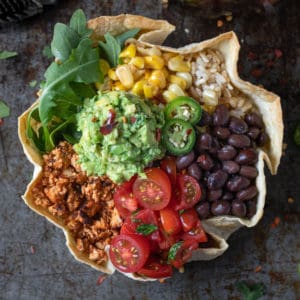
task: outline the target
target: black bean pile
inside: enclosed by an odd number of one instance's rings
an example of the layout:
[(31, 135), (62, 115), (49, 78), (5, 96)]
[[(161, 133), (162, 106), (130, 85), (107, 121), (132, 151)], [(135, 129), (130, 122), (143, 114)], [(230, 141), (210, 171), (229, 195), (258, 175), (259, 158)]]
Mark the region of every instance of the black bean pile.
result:
[(212, 216), (231, 215), (250, 218), (256, 213), (256, 197), (258, 192), (255, 183), (258, 172), (255, 166), (258, 160), (258, 153), (255, 149), (264, 145), (269, 137), (265, 134), (263, 119), (256, 113), (252, 112), (245, 115), (244, 119), (230, 116), (228, 108), (223, 104), (217, 106), (215, 112), (211, 115), (204, 111), (199, 125), (206, 127), (206, 132), (199, 134), (194, 150), (188, 154), (177, 158), (176, 162), (178, 170), (187, 169), (187, 173), (198, 180), (202, 189), (202, 200), (197, 204), (196, 209), (201, 218), (207, 218)]

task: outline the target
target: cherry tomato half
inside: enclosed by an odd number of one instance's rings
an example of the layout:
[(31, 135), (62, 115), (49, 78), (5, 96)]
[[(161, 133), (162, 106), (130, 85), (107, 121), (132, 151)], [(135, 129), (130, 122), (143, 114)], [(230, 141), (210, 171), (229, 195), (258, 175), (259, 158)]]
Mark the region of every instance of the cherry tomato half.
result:
[(147, 179), (139, 178), (134, 182), (133, 187), (133, 196), (137, 199), (140, 206), (154, 210), (159, 210), (167, 206), (170, 200), (171, 196), (171, 186), (170, 181), (166, 173), (162, 170), (158, 168), (150, 168), (145, 171)]
[(130, 180), (123, 183), (119, 186), (118, 186), (113, 195), (115, 207), (116, 207), (121, 217), (125, 218), (137, 209), (138, 205), (136, 198), (133, 196), (132, 189), (133, 184), (136, 178), (136, 176), (135, 176), (130, 179)]
[(191, 230), (196, 227), (196, 225), (199, 220), (198, 214), (194, 208), (189, 208), (191, 209), (184, 210), (184, 211), (180, 216), (181, 223), (184, 231), (187, 232)]
[(178, 175), (177, 177), (177, 181), (179, 188), (179, 193), (180, 203), (177, 205), (176, 210), (186, 209), (191, 208), (200, 200), (201, 196), (201, 189), (199, 184), (196, 179), (191, 176), (187, 175)]
[(150, 252), (150, 248), (148, 240), (144, 237), (139, 235), (132, 234), (130, 235), (119, 235), (114, 237), (111, 242), (109, 253), (110, 258), (114, 266), (121, 271), (126, 273), (129, 272), (137, 272), (143, 267), (147, 260), (149, 256)]
[(165, 263), (160, 259), (155, 257), (150, 257), (142, 269), (139, 270), (138, 273), (144, 276), (152, 278), (162, 278), (171, 277), (173, 272), (172, 266)]
[(184, 240), (190, 240), (194, 241), (198, 243), (204, 243), (208, 241), (207, 235), (202, 227), (201, 222), (199, 219), (194, 228), (189, 231), (184, 233), (181, 237)]
[(178, 234), (181, 230), (182, 228), (178, 212), (169, 208), (165, 208), (161, 210), (160, 211), (160, 218), (162, 226), (165, 232), (170, 235), (174, 235)]
[(176, 183), (176, 178), (177, 174), (176, 169), (176, 161), (174, 157), (172, 156), (166, 156), (160, 163), (161, 167), (168, 175), (171, 181), (172, 185), (175, 185)]

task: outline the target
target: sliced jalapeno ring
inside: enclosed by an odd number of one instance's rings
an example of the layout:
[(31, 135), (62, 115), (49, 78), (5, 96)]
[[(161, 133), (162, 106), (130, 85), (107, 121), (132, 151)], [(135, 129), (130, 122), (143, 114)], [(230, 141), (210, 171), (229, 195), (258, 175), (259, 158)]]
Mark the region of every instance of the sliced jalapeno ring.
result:
[(197, 101), (190, 97), (184, 96), (179, 96), (166, 105), (165, 110), (165, 116), (167, 120), (169, 120), (174, 119), (174, 118), (183, 120), (195, 125), (200, 121), (202, 113), (202, 109), (200, 105)]
[(165, 145), (167, 150), (172, 154), (177, 156), (182, 155), (188, 153), (192, 150), (195, 143), (196, 137), (195, 131), (192, 125), (185, 121), (178, 119), (173, 119), (166, 122), (165, 126), (163, 128), (162, 135), (163, 141)]

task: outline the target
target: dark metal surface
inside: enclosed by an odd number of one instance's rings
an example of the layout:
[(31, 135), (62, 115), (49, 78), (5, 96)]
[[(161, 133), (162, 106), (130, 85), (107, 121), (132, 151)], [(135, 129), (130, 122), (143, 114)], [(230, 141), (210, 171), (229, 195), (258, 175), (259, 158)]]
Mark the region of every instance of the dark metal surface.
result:
[[(18, 57), (0, 62), (0, 97), (11, 106), (11, 115), (0, 128), (0, 299), (186, 299), (242, 299), (234, 284), (239, 280), (265, 283), (267, 290), (265, 299), (300, 299), (300, 278), (296, 271), (300, 258), (300, 148), (295, 146), (292, 139), (292, 132), (300, 116), (300, 46), (299, 1), (281, 1), (274, 7), (264, 7), (253, 1), (237, 1), (221, 9), (233, 12), (233, 21), (227, 21), (223, 15), (217, 18), (223, 21), (223, 26), (218, 27), (214, 12), (204, 13), (194, 8), (185, 8), (175, 3), (164, 9), (158, 1), (110, 1), (75, 0), (61, 1), (54, 7), (50, 7), (42, 14), (20, 23), (12, 24), (0, 29), (0, 50), (18, 51)], [(42, 48), (51, 41), (53, 25), (57, 22), (67, 22), (75, 8), (83, 8), (89, 18), (101, 15), (113, 15), (125, 12), (166, 19), (177, 26), (177, 31), (168, 38), (167, 45), (178, 46), (212, 37), (222, 32), (234, 29), (241, 42), (239, 67), (242, 78), (263, 85), (281, 96), (284, 115), (286, 149), (277, 176), (271, 177), (267, 171), (268, 190), (264, 217), (255, 228), (238, 230), (229, 240), (230, 248), (222, 257), (210, 262), (195, 262), (187, 265), (184, 274), (177, 273), (164, 283), (142, 283), (133, 281), (119, 274), (107, 278), (101, 285), (96, 285), (100, 273), (82, 264), (76, 262), (67, 249), (63, 232), (29, 209), (20, 197), (31, 177), (32, 167), (25, 157), (17, 138), (17, 116), (33, 102), (37, 88), (30, 88), (29, 81), (42, 79), (44, 71), (49, 61), (42, 56)], [(275, 229), (271, 224), (277, 215), (281, 221)], [(288, 203), (288, 197), (293, 197), (294, 203)], [(256, 266), (261, 266), (261, 272), (255, 272)]]

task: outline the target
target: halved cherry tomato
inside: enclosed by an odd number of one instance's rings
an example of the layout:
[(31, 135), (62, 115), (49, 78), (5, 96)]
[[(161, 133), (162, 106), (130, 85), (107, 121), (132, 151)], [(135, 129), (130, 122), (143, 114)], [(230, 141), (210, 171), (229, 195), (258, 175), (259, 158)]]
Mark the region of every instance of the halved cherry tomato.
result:
[(174, 267), (178, 268), (178, 269), (184, 265), (192, 255), (192, 251), (198, 248), (198, 243), (193, 240), (184, 240), (186, 241), (182, 241), (180, 246), (176, 252), (174, 258), (168, 260)]
[(201, 222), (199, 219), (194, 228), (189, 231), (184, 233), (181, 237), (184, 240), (192, 240), (198, 243), (204, 243), (208, 241), (207, 235), (202, 227)]
[(197, 222), (199, 221), (199, 217), (195, 209), (193, 208), (189, 208), (191, 209), (184, 210), (180, 216), (181, 223), (184, 231), (187, 232), (191, 230), (196, 227)]
[(177, 181), (179, 188), (180, 202), (178, 206), (177, 204), (176, 210), (186, 209), (191, 208), (200, 200), (201, 196), (201, 189), (199, 184), (196, 179), (191, 176), (184, 174), (186, 175), (177, 175)]
[(171, 277), (173, 272), (172, 266), (167, 264), (160, 259), (156, 257), (150, 257), (142, 269), (139, 270), (138, 273), (144, 276), (152, 278), (162, 278)]
[[(158, 243), (159, 249), (163, 250), (167, 250), (168, 249), (174, 244), (180, 240), (180, 235), (169, 235), (165, 232), (163, 228), (161, 228), (160, 229), (160, 235), (161, 239)], [(162, 225), (160, 226), (162, 227)]]
[(140, 206), (154, 210), (159, 210), (167, 206), (170, 200), (171, 196), (171, 186), (170, 181), (167, 175), (164, 171), (159, 168), (150, 168), (145, 171), (147, 179), (139, 178), (134, 182), (133, 187), (133, 196), (137, 199)]
[(119, 235), (114, 237), (111, 242), (109, 253), (110, 258), (114, 266), (118, 269), (123, 272), (137, 272), (143, 267), (147, 260), (149, 256), (150, 252), (150, 248), (148, 240), (144, 237), (139, 235), (132, 234), (130, 235)]
[(165, 208), (161, 210), (160, 211), (160, 218), (162, 226), (165, 232), (170, 235), (174, 235), (178, 234), (181, 230), (182, 228), (178, 212), (169, 208)]
[(175, 185), (176, 183), (176, 175), (177, 177), (176, 168), (176, 161), (174, 157), (172, 156), (166, 156), (160, 163), (161, 167), (168, 175), (171, 181), (172, 185)]
[(119, 186), (117, 188), (114, 193), (113, 197), (114, 199), (114, 203), (121, 217), (125, 218), (137, 209), (138, 205), (136, 198), (133, 196), (132, 189), (133, 184), (136, 179), (136, 175), (128, 181), (123, 183)]

